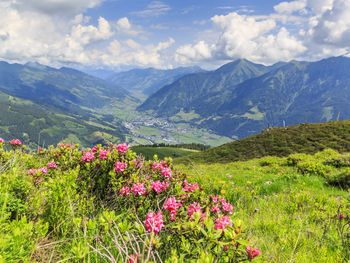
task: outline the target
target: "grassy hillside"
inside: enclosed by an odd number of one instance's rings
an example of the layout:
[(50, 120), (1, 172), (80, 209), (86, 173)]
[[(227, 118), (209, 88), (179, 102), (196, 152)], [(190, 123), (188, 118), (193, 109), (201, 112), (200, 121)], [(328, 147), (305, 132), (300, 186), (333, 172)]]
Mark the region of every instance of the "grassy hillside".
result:
[[(230, 202), (235, 204), (235, 210), (242, 219), (247, 239), (253, 241), (262, 251), (262, 257), (256, 262), (283, 262), (294, 263), (325, 262), (323, 263), (350, 262), (350, 197), (349, 193), (350, 181), (350, 155), (341, 155), (330, 149), (315, 155), (297, 154), (282, 158), (278, 157), (268, 157), (248, 161), (223, 164), (205, 164), (179, 165), (175, 167), (190, 175), (190, 179), (199, 182), (206, 192), (223, 194)], [(341, 233), (343, 226), (345, 231)]]
[(221, 196), (209, 196), (195, 183), (189, 183), (183, 173), (175, 171), (170, 160), (145, 162), (125, 145), (118, 145), (106, 147), (98, 146), (83, 151), (76, 146), (66, 145), (44, 149), (35, 153), (27, 152), (23, 146), (18, 146), (19, 140), (11, 143), (18, 143), (13, 146), (0, 139), (0, 262), (141, 262), (246, 262), (260, 255), (253, 242), (245, 240), (241, 222), (233, 211), (233, 206)]
[(191, 154), (199, 151), (197, 150), (182, 148), (168, 146), (166, 147), (162, 147), (142, 146), (135, 146), (131, 148), (136, 152), (136, 153), (141, 154), (145, 157), (146, 160), (150, 160), (153, 159), (154, 155), (158, 155), (158, 158), (163, 159), (166, 157), (176, 158), (181, 157), (187, 156)]
[(293, 153), (314, 153), (327, 148), (331, 148), (343, 152), (350, 151), (350, 121), (336, 121), (334, 122), (312, 124), (303, 124), (286, 127), (281, 127), (268, 129), (259, 134), (214, 148), (182, 158), (178, 159), (178, 162), (197, 162), (224, 163), (241, 160), (248, 160), (253, 158), (257, 158), (265, 156), (286, 156)]
[(128, 132), (119, 126), (110, 123), (93, 117), (85, 117), (72, 115), (68, 115), (63, 112), (39, 105), (31, 101), (18, 98), (0, 92), (0, 134), (6, 139), (17, 137), (23, 139), (29, 146), (34, 147), (38, 145), (45, 146), (61, 142), (72, 143), (78, 143), (85, 147), (97, 143), (117, 142), (124, 139), (124, 134)]

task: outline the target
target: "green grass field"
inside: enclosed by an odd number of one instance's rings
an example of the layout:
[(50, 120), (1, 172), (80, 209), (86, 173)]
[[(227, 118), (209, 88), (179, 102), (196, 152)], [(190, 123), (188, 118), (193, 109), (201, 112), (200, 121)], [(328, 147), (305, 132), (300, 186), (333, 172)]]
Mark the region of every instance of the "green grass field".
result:
[[(262, 249), (263, 255), (256, 262), (342, 262), (345, 252), (336, 228), (338, 208), (342, 206), (344, 210), (349, 209), (350, 199), (350, 191), (328, 185), (341, 174), (349, 174), (349, 167), (337, 168), (322, 164), (335, 153), (326, 151), (315, 156), (301, 155), (301, 161), (294, 165), (287, 165), (290, 159), (285, 158), (269, 157), (243, 162), (236, 162), (224, 164), (204, 164), (178, 165), (177, 168), (190, 175), (191, 180), (200, 182), (205, 191), (220, 193), (236, 205), (235, 209), (238, 218), (242, 219), (247, 237), (253, 244)], [(350, 182), (349, 175), (346, 181)]]
[(187, 156), (198, 151), (196, 150), (182, 148), (170, 147), (155, 147), (139, 146), (135, 146), (131, 148), (134, 149), (132, 150), (139, 154), (142, 154), (145, 158), (147, 160), (153, 159), (154, 155), (158, 155), (158, 158), (163, 159), (166, 157), (176, 158), (181, 157)]
[(302, 124), (286, 127), (277, 127), (268, 129), (258, 134), (219, 146), (206, 151), (194, 154), (185, 158), (179, 159), (178, 162), (192, 162), (190, 161), (205, 163), (226, 163), (234, 161), (245, 160), (267, 156), (287, 156), (294, 153), (315, 153), (327, 148), (331, 148), (341, 152), (350, 152), (350, 121), (332, 121), (334, 122), (307, 124)]

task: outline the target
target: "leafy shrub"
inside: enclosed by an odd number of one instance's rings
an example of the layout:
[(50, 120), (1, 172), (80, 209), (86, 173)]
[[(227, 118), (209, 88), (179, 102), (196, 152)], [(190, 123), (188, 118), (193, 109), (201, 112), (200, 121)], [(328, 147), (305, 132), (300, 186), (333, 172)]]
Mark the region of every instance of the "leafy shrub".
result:
[(324, 161), (324, 164), (332, 166), (336, 168), (349, 167), (350, 165), (350, 155), (348, 154), (344, 154), (340, 155), (339, 153), (339, 155), (328, 159)]
[(347, 189), (350, 188), (350, 169), (346, 169), (346, 170), (334, 175), (326, 177), (328, 185), (332, 185), (343, 189)]
[(325, 165), (316, 161), (310, 160), (304, 160), (306, 161), (302, 161), (297, 164), (297, 170), (301, 173), (305, 175), (316, 175), (325, 177), (328, 173), (330, 169)]
[(307, 160), (311, 159), (310, 158), (310, 155), (301, 153), (296, 153), (298, 154), (292, 154), (287, 157), (287, 164), (291, 166), (295, 166), (301, 162)]
[[(2, 216), (4, 226), (0, 231), (0, 236), (12, 236), (12, 240), (16, 240), (13, 233), (9, 234), (13, 224), (23, 224), (21, 237), (11, 250), (0, 241), (0, 249), (4, 259), (31, 261), (31, 255), (36, 255), (35, 261), (46, 261), (39, 258), (46, 253), (35, 253), (33, 245), (49, 231), (45, 239), (50, 239), (55, 246), (55, 260), (69, 259), (79, 261), (90, 261), (139, 262), (158, 261), (173, 262), (178, 259), (199, 261), (238, 262), (247, 259), (251, 260), (260, 254), (260, 250), (250, 247), (242, 238), (241, 221), (233, 215), (233, 205), (218, 195), (208, 196), (197, 183), (188, 182), (186, 176), (173, 168), (171, 159), (147, 161), (139, 157), (124, 144), (103, 147), (99, 145), (81, 151), (77, 146), (64, 144), (46, 149), (39, 149), (36, 153), (26, 154), (18, 148), (3, 153), (11, 156), (13, 164), (2, 176), (11, 187), (0, 187), (0, 196), (11, 196), (10, 200), (18, 200), (18, 202), (4, 202)], [(16, 252), (22, 245), (25, 251), (22, 256), (16, 258)], [(17, 179), (10, 183), (12, 174), (20, 168)], [(18, 221), (15, 217), (9, 217), (9, 212), (20, 215), (22, 219)]]

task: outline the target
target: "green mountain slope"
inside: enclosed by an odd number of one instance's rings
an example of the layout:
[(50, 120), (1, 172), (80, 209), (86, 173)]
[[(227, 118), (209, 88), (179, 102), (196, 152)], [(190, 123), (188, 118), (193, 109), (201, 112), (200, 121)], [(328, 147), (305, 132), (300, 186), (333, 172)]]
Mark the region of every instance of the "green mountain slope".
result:
[(126, 90), (102, 80), (70, 68), (62, 68), (58, 69), (45, 66), (35, 63), (28, 63), (24, 65), (18, 64), (10, 64), (6, 62), (0, 62), (0, 90), (13, 96), (31, 100), (40, 104), (61, 109), (65, 111), (82, 114), (88, 114), (86, 108), (90, 109), (102, 106), (114, 100), (122, 100), (130, 94)]
[(223, 163), (242, 160), (246, 160), (266, 156), (286, 156), (293, 153), (314, 153), (327, 148), (331, 148), (343, 152), (350, 152), (350, 121), (337, 121), (333, 122), (310, 124), (301, 124), (288, 127), (270, 128), (257, 135), (255, 135), (202, 152), (193, 154), (183, 158), (179, 158), (177, 162), (188, 162)]
[(218, 107), (224, 103), (226, 99), (229, 99), (228, 95), (235, 85), (240, 83), (248, 79), (259, 76), (267, 72), (269, 68), (262, 65), (255, 64), (246, 60), (238, 60), (225, 65), (215, 71), (186, 75), (173, 83), (164, 87), (146, 100), (138, 109), (142, 111), (150, 110), (160, 116), (167, 117), (183, 112), (193, 112), (197, 113), (201, 116), (209, 115), (218, 110)]
[[(156, 115), (172, 117), (189, 114), (195, 117), (179, 120), (185, 122), (190, 122), (214, 131), (219, 134), (231, 137), (242, 138), (272, 126), (291, 125), (306, 122), (319, 122), (350, 118), (350, 58), (342, 57), (334, 57), (315, 62), (294, 62), (278, 64), (270, 68), (263, 67), (259, 70), (253, 70), (256, 66), (246, 61), (239, 61), (235, 64), (227, 65), (227, 70), (220, 75), (222, 69), (203, 75), (198, 74), (184, 77), (171, 85), (165, 87), (147, 100), (139, 109), (153, 111)], [(230, 73), (232, 78), (227, 77)]]
[(37, 104), (31, 101), (18, 98), (0, 92), (0, 136), (6, 139), (21, 138), (30, 146), (56, 144), (60, 142), (80, 143), (84, 146), (90, 146), (97, 143), (101, 143), (125, 141), (125, 134), (127, 131), (121, 126), (116, 126), (102, 119), (98, 119), (91, 117), (80, 117), (73, 115), (69, 115), (61, 111), (55, 110), (51, 108)]

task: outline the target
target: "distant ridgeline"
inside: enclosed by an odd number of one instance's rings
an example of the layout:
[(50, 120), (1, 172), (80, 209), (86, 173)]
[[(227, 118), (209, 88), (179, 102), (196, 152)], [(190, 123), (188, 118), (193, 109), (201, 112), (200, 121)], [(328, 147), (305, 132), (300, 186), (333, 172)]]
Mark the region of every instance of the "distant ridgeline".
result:
[(350, 120), (338, 121), (324, 123), (308, 124), (302, 124), (286, 127), (269, 128), (258, 134), (198, 153), (194, 153), (185, 157), (175, 160), (178, 162), (210, 162), (214, 163), (221, 162), (221, 163), (251, 159), (266, 156), (286, 156), (293, 153), (315, 153), (327, 148), (331, 148), (341, 152), (350, 152)]
[(275, 126), (292, 125), (300, 123), (312, 123), (350, 119), (350, 58), (344, 57), (334, 57), (314, 62), (302, 62), (294, 61), (286, 63), (280, 63), (270, 66), (259, 65), (246, 60), (238, 60), (227, 64), (214, 71), (203, 72), (187, 75), (164, 87), (151, 96), (139, 107), (139, 111), (152, 111), (155, 115), (169, 118), (176, 122), (189, 122), (194, 125), (212, 130), (218, 134), (234, 138), (242, 138), (259, 132), (267, 128)]

